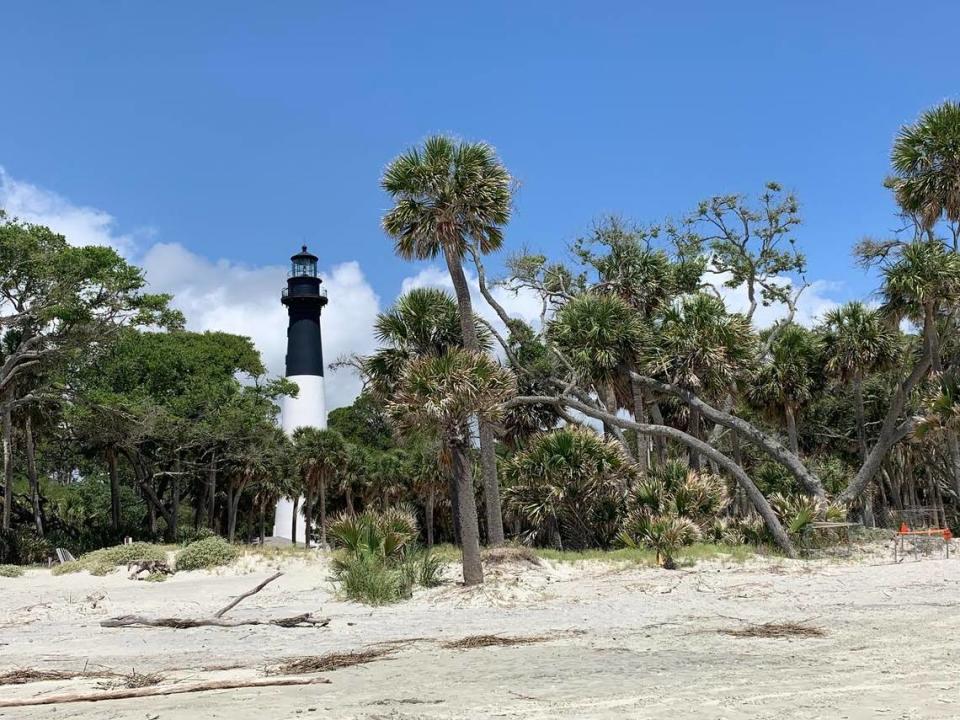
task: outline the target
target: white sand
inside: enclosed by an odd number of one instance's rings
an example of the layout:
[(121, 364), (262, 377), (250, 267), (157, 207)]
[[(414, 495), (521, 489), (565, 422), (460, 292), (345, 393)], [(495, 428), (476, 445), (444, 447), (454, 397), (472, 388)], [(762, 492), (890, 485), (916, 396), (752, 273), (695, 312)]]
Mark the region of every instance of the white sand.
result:
[[(104, 629), (98, 621), (117, 614), (205, 616), (268, 575), (271, 564), (249, 560), (225, 574), (183, 573), (163, 583), (131, 582), (124, 572), (100, 579), (83, 574), (55, 577), (38, 569), (19, 579), (0, 578), (0, 672), (17, 667), (68, 669), (105, 667), (116, 671), (164, 672), (167, 683), (263, 676), (263, 668), (284, 656), (354, 650), (385, 642), (407, 640), (389, 658), (325, 674), (332, 684), (300, 687), (243, 689), (140, 699), (1, 709), (0, 718), (124, 718), (174, 720), (217, 718), (268, 720), (309, 717), (414, 719), (419, 718), (959, 718), (960, 713), (960, 617), (956, 611), (960, 560), (927, 559), (894, 565), (885, 556), (865, 560), (825, 562), (752, 561), (744, 565), (711, 563), (677, 571), (616, 567), (601, 563), (528, 565), (519, 563), (496, 568), (485, 588), (468, 590), (452, 585), (419, 592), (412, 601), (379, 609), (334, 600), (324, 559), (280, 561), (287, 574), (229, 614), (236, 618), (313, 612), (333, 618), (328, 629), (237, 628), (161, 629)], [(824, 629), (826, 637), (804, 639), (743, 639), (717, 632), (769, 621), (803, 621)], [(467, 650), (445, 650), (440, 643), (476, 634), (550, 635), (545, 643)], [(0, 687), (0, 698), (29, 697), (73, 691), (96, 691), (95, 679)]]

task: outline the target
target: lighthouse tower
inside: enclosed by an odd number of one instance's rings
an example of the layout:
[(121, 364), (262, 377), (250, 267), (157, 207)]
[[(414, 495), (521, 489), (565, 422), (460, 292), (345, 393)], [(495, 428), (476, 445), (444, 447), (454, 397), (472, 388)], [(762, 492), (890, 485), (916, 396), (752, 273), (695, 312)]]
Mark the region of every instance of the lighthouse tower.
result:
[[(291, 257), (291, 267), (286, 287), (282, 292), (281, 301), (288, 309), (289, 318), (285, 376), (299, 387), (297, 397), (284, 397), (281, 410), (281, 422), (283, 431), (290, 436), (298, 427), (326, 428), (327, 420), (324, 391), (323, 360), (320, 321), (321, 312), (328, 300), (317, 271), (317, 257), (309, 252), (304, 244), (301, 251)], [(294, 501), (283, 497), (277, 504), (273, 537), (292, 539)], [(296, 538), (299, 543), (304, 541), (306, 531), (301, 502), (298, 507)]]

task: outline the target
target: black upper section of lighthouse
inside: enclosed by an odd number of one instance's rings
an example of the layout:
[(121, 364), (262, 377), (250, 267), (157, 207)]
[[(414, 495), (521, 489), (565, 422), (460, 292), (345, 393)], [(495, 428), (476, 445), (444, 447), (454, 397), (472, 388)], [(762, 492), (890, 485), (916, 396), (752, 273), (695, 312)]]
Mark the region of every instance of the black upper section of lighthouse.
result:
[(286, 376), (310, 375), (323, 377), (323, 361), (320, 322), (321, 311), (328, 301), (325, 288), (321, 288), (321, 281), (317, 273), (317, 256), (309, 253), (305, 244), (301, 251), (291, 257), (291, 267), (286, 288), (282, 291), (281, 302), (288, 307), (289, 318), (286, 363)]

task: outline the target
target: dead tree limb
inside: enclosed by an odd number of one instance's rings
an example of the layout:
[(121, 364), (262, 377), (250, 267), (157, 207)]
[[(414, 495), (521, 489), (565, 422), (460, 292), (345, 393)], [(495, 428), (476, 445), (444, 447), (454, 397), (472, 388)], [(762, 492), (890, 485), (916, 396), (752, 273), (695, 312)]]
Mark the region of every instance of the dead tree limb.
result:
[(317, 684), (328, 684), (332, 681), (325, 678), (269, 678), (263, 679), (211, 681), (176, 686), (136, 688), (115, 690), (96, 693), (52, 695), (11, 700), (0, 700), (0, 708), (73, 703), (169, 695), (244, 688), (280, 686), (297, 686)]
[(283, 573), (278, 571), (250, 590), (240, 595), (209, 618), (151, 618), (135, 615), (125, 615), (107, 619), (100, 623), (102, 627), (165, 627), (179, 629), (210, 626), (221, 627), (233, 627), (253, 625), (271, 625), (288, 628), (299, 627), (323, 627), (329, 624), (330, 618), (314, 618), (310, 612), (287, 617), (259, 620), (224, 620), (224, 615), (245, 599), (259, 592), (270, 583), (280, 577)]
[(283, 573), (279, 571), (267, 578), (254, 588), (240, 595), (230, 603), (215, 613), (214, 618), (220, 618), (246, 598), (259, 592), (270, 583), (280, 577)]
[(151, 618), (135, 615), (125, 615), (107, 619), (99, 623), (103, 627), (113, 628), (120, 627), (164, 627), (178, 629), (212, 626), (217, 627), (232, 627), (256, 625), (271, 625), (288, 628), (299, 627), (323, 627), (329, 624), (330, 619), (313, 617), (309, 612), (297, 615), (272, 619), (228, 620), (216, 617), (210, 618)]

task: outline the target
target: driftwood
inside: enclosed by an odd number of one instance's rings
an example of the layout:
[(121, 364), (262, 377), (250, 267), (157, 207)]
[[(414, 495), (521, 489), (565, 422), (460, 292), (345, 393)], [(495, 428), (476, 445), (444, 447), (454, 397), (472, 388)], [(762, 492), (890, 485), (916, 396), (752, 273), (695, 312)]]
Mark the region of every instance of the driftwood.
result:
[(139, 560), (128, 563), (127, 567), (130, 579), (142, 580), (154, 574), (172, 575), (173, 571), (165, 561), (149, 560)]
[(255, 625), (272, 625), (286, 628), (316, 626), (322, 627), (329, 624), (330, 618), (315, 618), (309, 612), (287, 617), (261, 620), (256, 619), (244, 620), (228, 620), (216, 617), (210, 618), (151, 618), (134, 615), (119, 616), (105, 620), (100, 623), (102, 627), (114, 628), (119, 627), (163, 627), (181, 629), (210, 626), (219, 627), (233, 627)]
[(210, 681), (190, 684), (161, 687), (147, 687), (115, 690), (96, 693), (53, 695), (12, 700), (0, 700), (0, 708), (71, 703), (170, 695), (218, 690), (261, 687), (327, 684), (331, 681), (324, 678), (268, 678), (263, 679)]
[(107, 619), (100, 623), (102, 627), (164, 627), (178, 629), (212, 626), (217, 627), (231, 627), (255, 625), (270, 625), (287, 628), (300, 627), (323, 627), (329, 624), (330, 618), (314, 618), (310, 612), (287, 617), (259, 620), (223, 620), (223, 616), (243, 600), (259, 592), (267, 585), (281, 576), (283, 572), (277, 572), (252, 589), (240, 595), (209, 618), (151, 618), (135, 615), (125, 615)]

